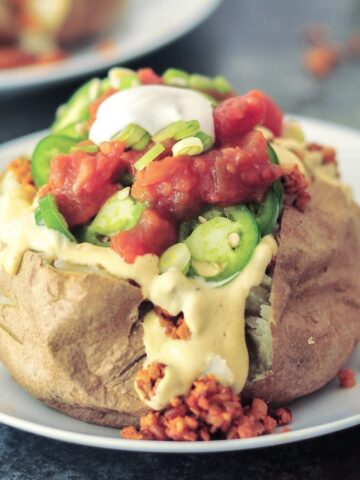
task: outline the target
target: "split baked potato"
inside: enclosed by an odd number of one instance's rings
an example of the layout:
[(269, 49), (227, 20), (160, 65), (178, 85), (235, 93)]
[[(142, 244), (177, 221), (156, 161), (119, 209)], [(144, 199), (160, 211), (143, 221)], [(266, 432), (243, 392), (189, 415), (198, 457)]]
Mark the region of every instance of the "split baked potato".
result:
[[(165, 344), (168, 357), (186, 365), (184, 351), (192, 360), (188, 366), (200, 359), (198, 371), (189, 379), (187, 368), (172, 376), (166, 399), (185, 394), (199, 375), (217, 372), (220, 383), (230, 387), (243, 398), (260, 398), (273, 405), (284, 404), (318, 389), (334, 377), (360, 340), (360, 209), (338, 177), (334, 153), (315, 144), (307, 145), (297, 130), (290, 138), (279, 138), (284, 131), (282, 113), (263, 92), (255, 91), (236, 98), (224, 78), (212, 79), (175, 70), (160, 77), (150, 70), (114, 69), (105, 81), (95, 79), (84, 85), (58, 113), (51, 135), (41, 140), (34, 151), (31, 166), (20, 160), (13, 169), (20, 184), (10, 184), (8, 196), (0, 196), (0, 293), (0, 359), (17, 382), (42, 402), (78, 419), (97, 424), (118, 427), (138, 422), (153, 400), (142, 393), (135, 376), (152, 357), (161, 366), (161, 349)], [(139, 91), (146, 100), (148, 113), (160, 103), (148, 101), (157, 95), (189, 95), (192, 116), (200, 104), (199, 121), (176, 121), (154, 135), (135, 123), (122, 127), (106, 120), (102, 127), (120, 130), (96, 142), (88, 125), (106, 117), (106, 108), (94, 113), (94, 103), (132, 99)], [(199, 131), (204, 103), (215, 133)], [(167, 373), (149, 385), (154, 392), (168, 381)], [(227, 332), (224, 310), (234, 314)], [(187, 189), (194, 177), (198, 183), (190, 196)], [(228, 199), (248, 194), (240, 205)], [(148, 259), (148, 270), (143, 270), (137, 259)], [(180, 245), (180, 262), (171, 249)], [(237, 166), (247, 169), (247, 175), (238, 176)], [(158, 370), (169, 368), (177, 372), (171, 361)], [(224, 302), (232, 300), (232, 310), (225, 310)], [(246, 271), (253, 280), (241, 283)], [(209, 104), (208, 92), (218, 94)], [(239, 123), (249, 115), (250, 126)], [(236, 189), (239, 177), (243, 183), (239, 193)], [(121, 276), (113, 265), (121, 262)], [(204, 334), (207, 343), (195, 343)], [(114, 168), (106, 176), (101, 168)], [(205, 302), (197, 302), (206, 289)], [(228, 345), (235, 355), (226, 357)], [(213, 162), (212, 177), (206, 177), (209, 170)], [(237, 131), (246, 128), (240, 139)], [(186, 351), (186, 341), (194, 348)], [(207, 190), (215, 177), (213, 190)], [(202, 362), (205, 351), (211, 355)], [(205, 192), (206, 203), (198, 192)], [(211, 339), (205, 336), (212, 327)], [(223, 189), (216, 190), (221, 180)], [(152, 185), (159, 180), (158, 190)]]
[[(0, 306), (0, 358), (16, 381), (43, 402), (72, 416), (88, 422), (117, 427), (136, 422), (146, 409), (134, 389), (135, 372), (142, 366), (145, 354), (142, 338), (141, 306), (145, 299), (137, 286), (104, 273), (82, 272), (71, 272), (54, 268), (34, 252), (26, 252), (17, 276), (0, 273), (0, 290), (9, 300), (9, 304)], [(346, 194), (338, 188), (319, 181), (311, 187), (312, 198), (306, 211), (302, 213), (292, 207), (285, 208), (281, 224), (279, 248), (268, 301), (272, 311), (263, 319), (248, 302), (248, 345), (250, 353), (250, 377), (243, 394), (281, 404), (314, 391), (329, 381), (346, 361), (360, 338), (359, 302), (360, 294), (360, 208), (353, 203), (349, 204)]]

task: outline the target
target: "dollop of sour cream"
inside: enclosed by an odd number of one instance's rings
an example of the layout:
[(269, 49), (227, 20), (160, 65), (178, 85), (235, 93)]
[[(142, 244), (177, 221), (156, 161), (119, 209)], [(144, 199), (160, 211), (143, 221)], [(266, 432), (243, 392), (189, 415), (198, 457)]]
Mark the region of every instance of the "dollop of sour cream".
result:
[(203, 95), (193, 90), (159, 85), (151, 85), (132, 88), (118, 92), (106, 99), (99, 107), (96, 119), (91, 128), (89, 137), (94, 143), (98, 144), (104, 141), (108, 141), (123, 130), (131, 123), (136, 124), (145, 129), (152, 135), (174, 122), (180, 120), (198, 120), (202, 131), (215, 139), (212, 107), (210, 101)]

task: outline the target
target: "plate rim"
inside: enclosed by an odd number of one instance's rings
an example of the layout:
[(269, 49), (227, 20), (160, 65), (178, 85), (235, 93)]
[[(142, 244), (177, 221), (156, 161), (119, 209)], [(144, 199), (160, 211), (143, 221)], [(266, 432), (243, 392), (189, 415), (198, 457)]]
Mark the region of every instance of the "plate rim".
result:
[[(44, 425), (0, 412), (0, 422), (8, 426), (30, 433), (55, 440), (92, 447), (128, 451), (154, 453), (189, 453), (193, 454), (204, 453), (216, 453), (245, 450), (277, 446), (309, 439), (346, 429), (360, 424), (360, 413), (318, 425), (305, 427), (287, 432), (278, 432), (268, 435), (246, 439), (223, 440), (204, 442), (191, 442), (159, 441), (144, 440), (140, 441), (117, 438), (87, 433), (74, 432)], [(296, 115), (288, 114), (287, 117), (295, 119), (306, 124), (318, 125), (324, 128), (331, 128), (346, 134), (355, 135), (360, 139), (360, 130), (320, 119)], [(4, 151), (18, 148), (23, 144), (28, 145), (48, 132), (45, 130), (41, 130), (7, 141), (0, 145), (0, 154)], [(6, 369), (0, 361), (0, 369)], [(48, 408), (43, 404), (44, 408)]]
[[(198, 26), (209, 18), (217, 9), (224, 0), (202, 0), (202, 7), (197, 10), (195, 15), (187, 17), (187, 24), (182, 23), (173, 33), (146, 43), (142, 48), (131, 51), (123, 55), (118, 53), (102, 60), (92, 49), (96, 47), (96, 41), (90, 45), (90, 51), (94, 58), (94, 66), (88, 66), (84, 69), (69, 69), (65, 73), (61, 71), (61, 68), (57, 69), (55, 74), (53, 74), (54, 70), (49, 70), (50, 74), (49, 76), (39, 75), (32, 75), (36, 70), (30, 66), (22, 68), (0, 70), (0, 96), (9, 93), (22, 93), (37, 89), (43, 86), (51, 86), (61, 82), (69, 82), (78, 78), (93, 75), (105, 69), (117, 64), (125, 64), (137, 60), (158, 50), (178, 40), (189, 33)], [(29, 73), (23, 81), (22, 74)], [(2, 78), (2, 72), (7, 79)]]

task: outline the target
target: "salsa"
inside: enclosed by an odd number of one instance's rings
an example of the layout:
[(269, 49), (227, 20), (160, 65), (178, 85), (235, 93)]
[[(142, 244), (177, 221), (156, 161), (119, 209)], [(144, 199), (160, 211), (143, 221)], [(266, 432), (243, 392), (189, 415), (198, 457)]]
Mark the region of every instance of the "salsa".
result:
[[(215, 208), (218, 216), (226, 216), (225, 209), (235, 205), (250, 207), (250, 216), (260, 211), (266, 214), (266, 224), (274, 228), (279, 214), (279, 195), (267, 194), (283, 173), (281, 167), (270, 159), (267, 141), (257, 126), (265, 126), (275, 135), (281, 134), (283, 113), (269, 97), (259, 90), (252, 90), (243, 95), (235, 96), (225, 77), (211, 78), (170, 68), (162, 77), (147, 67), (136, 72), (127, 69), (114, 68), (105, 80), (93, 79), (78, 90), (57, 116), (49, 143), (64, 135), (71, 135), (68, 152), (63, 149), (52, 160), (42, 155), (33, 155), (32, 169), (46, 165), (50, 172), (44, 172), (43, 194), (52, 194), (58, 208), (70, 228), (79, 227), (86, 232), (85, 240), (110, 246), (128, 262), (134, 262), (137, 256), (149, 253), (160, 255), (169, 247), (181, 240), (184, 222), (192, 222), (189, 235), (201, 216), (209, 209)], [(105, 102), (110, 102), (113, 94), (142, 85), (157, 85), (159, 89), (176, 88), (181, 97), (181, 89), (190, 88), (209, 99), (212, 106), (206, 114), (206, 124), (214, 127), (206, 133), (201, 130), (198, 118), (177, 120), (176, 104), (163, 107), (165, 111), (152, 110), (153, 114), (169, 118), (163, 129), (151, 134), (139, 125), (129, 123), (128, 128), (112, 135), (109, 141), (94, 143), (83, 138), (91, 138), (89, 131), (97, 120), (98, 108)], [(111, 218), (111, 225), (121, 225), (121, 231), (114, 231), (103, 213), (111, 207), (100, 210), (107, 200), (118, 216), (125, 211), (125, 205), (133, 205), (140, 217), (124, 223), (120, 218)], [(116, 192), (130, 186), (130, 201), (117, 204)], [(255, 207), (266, 200), (267, 210)], [(229, 222), (221, 219), (220, 224)], [(143, 111), (138, 108), (141, 117)]]

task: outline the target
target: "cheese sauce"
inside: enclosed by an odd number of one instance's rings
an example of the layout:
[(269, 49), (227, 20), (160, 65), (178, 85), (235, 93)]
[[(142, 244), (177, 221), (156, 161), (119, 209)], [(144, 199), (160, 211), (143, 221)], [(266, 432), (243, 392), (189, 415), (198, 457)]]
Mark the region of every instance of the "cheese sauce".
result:
[[(183, 312), (185, 320), (191, 332), (191, 337), (187, 340), (172, 339), (166, 335), (155, 312), (151, 312), (144, 318), (144, 343), (147, 356), (146, 363), (160, 362), (166, 365), (165, 374), (157, 389), (155, 396), (148, 402), (143, 397), (142, 392), (138, 392), (144, 403), (155, 409), (162, 409), (177, 395), (187, 393), (193, 381), (202, 374), (213, 372), (221, 382), (232, 387), (237, 394), (244, 386), (248, 373), (248, 355), (245, 341), (244, 314), (245, 302), (251, 288), (260, 284), (267, 266), (277, 251), (277, 244), (271, 235), (262, 238), (246, 268), (232, 281), (226, 285), (216, 288), (212, 288), (194, 279), (187, 278), (178, 270), (173, 268), (162, 274), (158, 271), (158, 257), (154, 255), (139, 256), (134, 264), (127, 264), (113, 250), (85, 243), (77, 244), (71, 242), (58, 232), (36, 224), (34, 220), (34, 207), (27, 203), (26, 210), (23, 203), (9, 202), (9, 195), (14, 196), (14, 189), (4, 190), (0, 200), (1, 209), (0, 240), (2, 247), (0, 254), (0, 264), (8, 273), (16, 274), (20, 266), (23, 255), (26, 250), (39, 251), (50, 262), (58, 261), (106, 271), (119, 278), (135, 280), (141, 287), (144, 297), (173, 315)], [(18, 198), (22, 198), (20, 189)]]
[(200, 130), (214, 138), (213, 110), (209, 101), (205, 96), (193, 90), (157, 85), (149, 85), (123, 90), (112, 95), (100, 105), (96, 119), (90, 130), (89, 138), (96, 144), (109, 140), (126, 128), (131, 122), (145, 129), (152, 135), (159, 131), (173, 122), (180, 120), (199, 120)]

